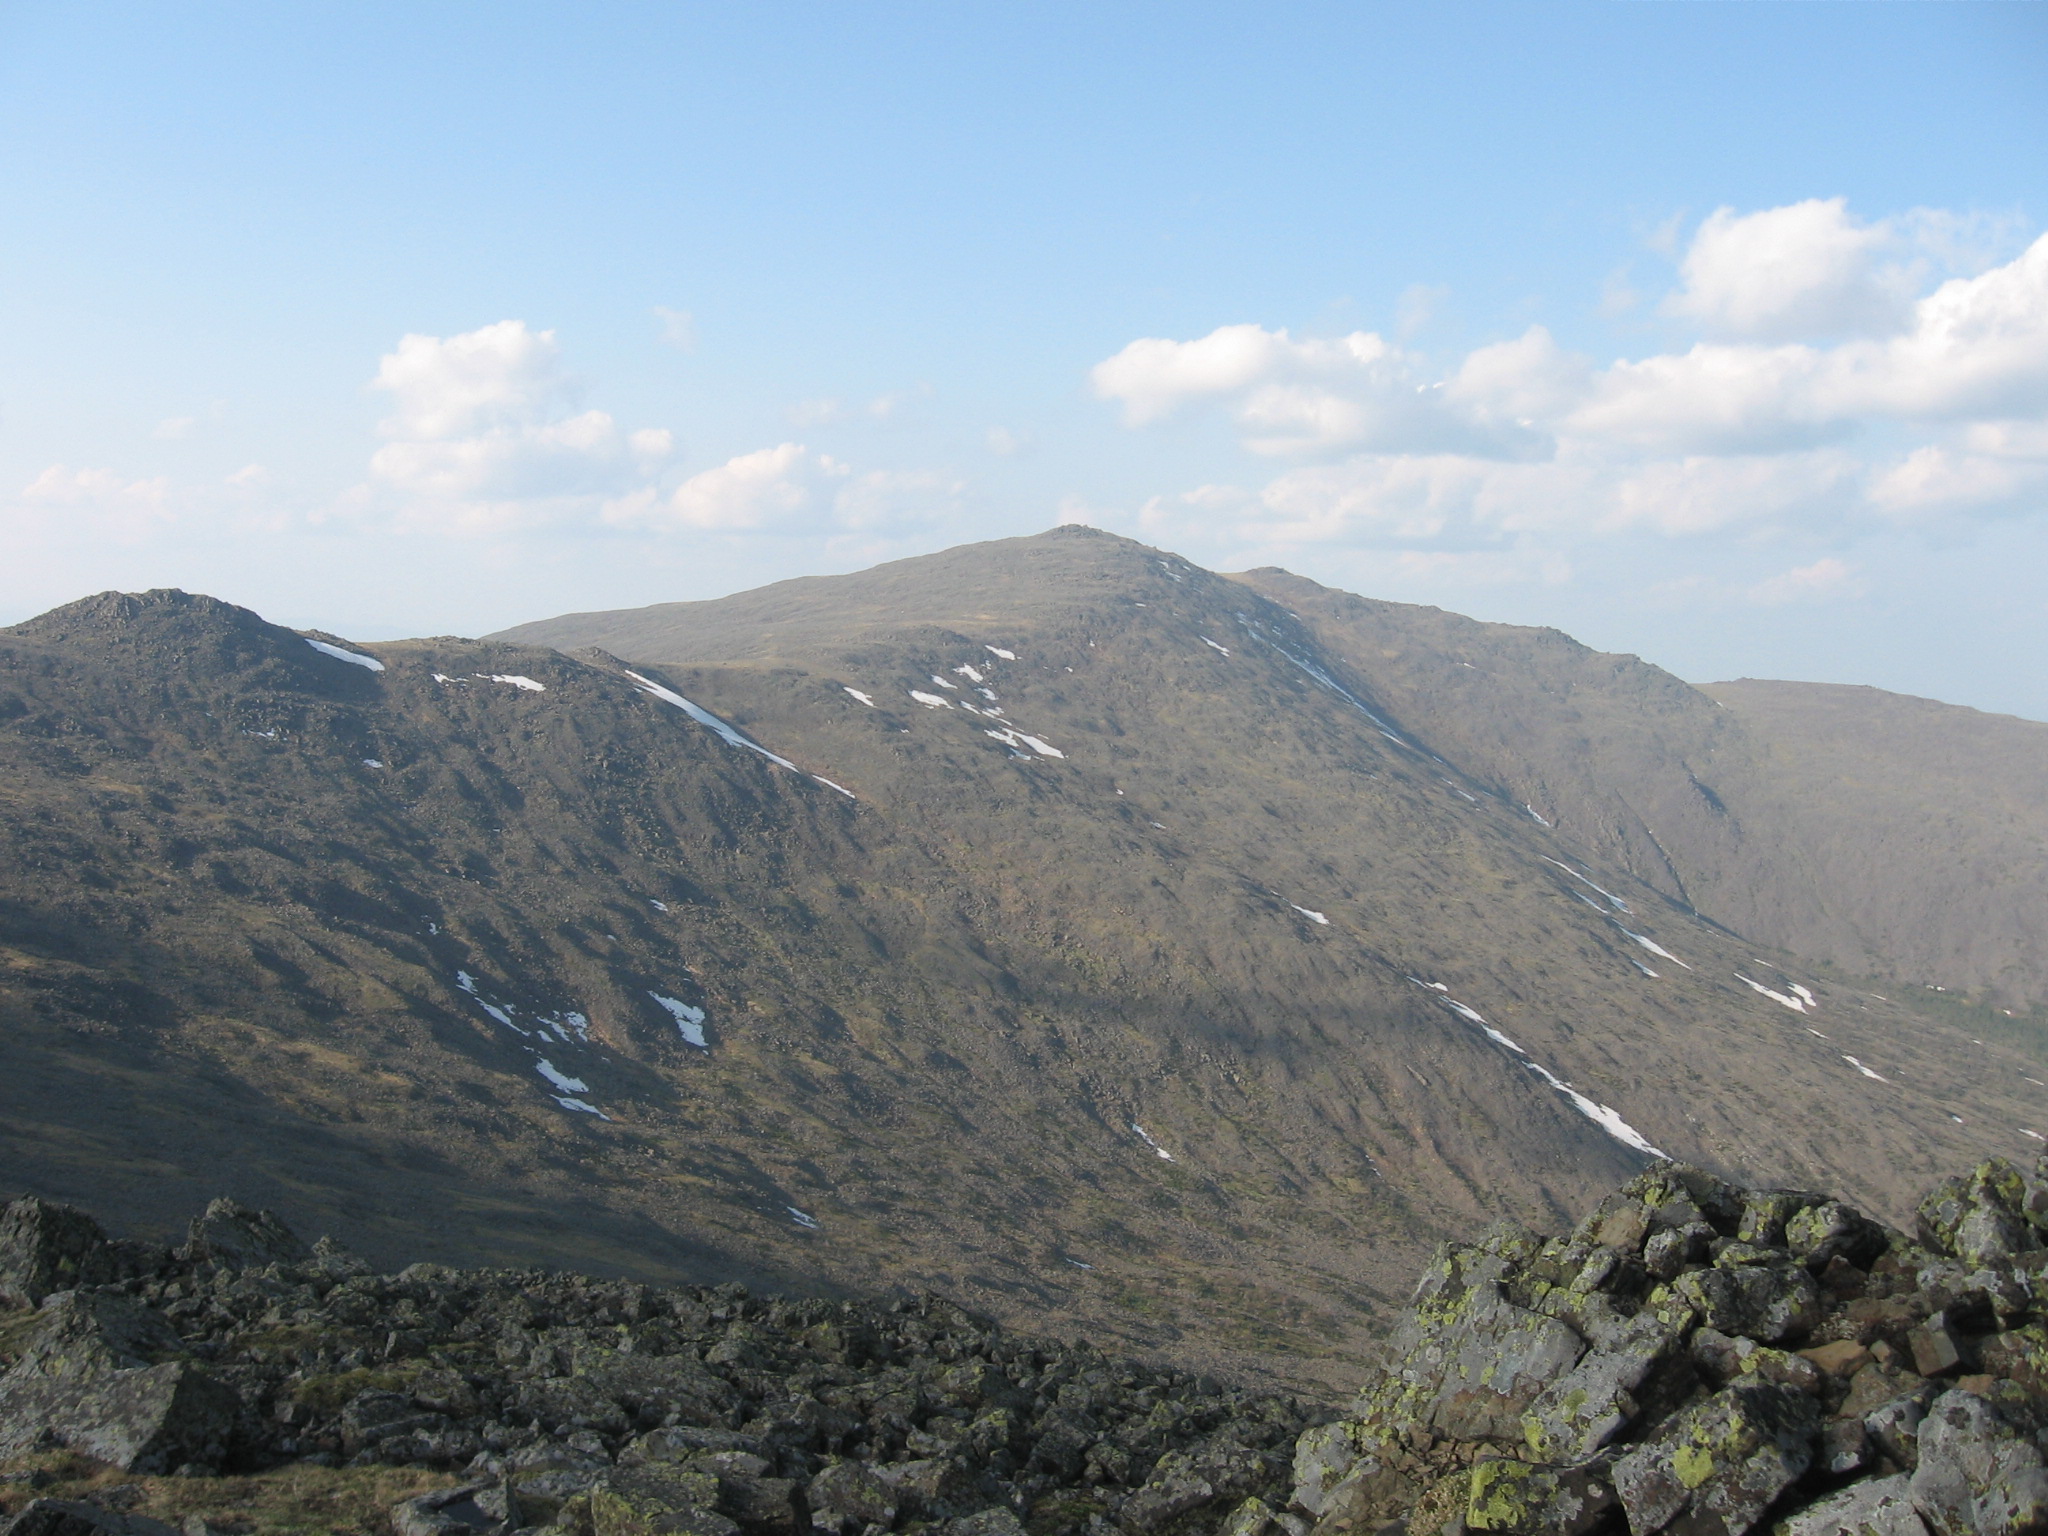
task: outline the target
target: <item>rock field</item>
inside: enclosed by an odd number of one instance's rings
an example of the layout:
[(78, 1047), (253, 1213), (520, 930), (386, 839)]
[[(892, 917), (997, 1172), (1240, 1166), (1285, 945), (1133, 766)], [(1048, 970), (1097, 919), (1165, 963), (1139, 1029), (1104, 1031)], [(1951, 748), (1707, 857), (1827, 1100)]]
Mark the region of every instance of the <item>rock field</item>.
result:
[[(1656, 1162), (1560, 1238), (1503, 1225), (1437, 1252), (1365, 1389), (1343, 1414), (1092, 1349), (1012, 1334), (934, 1295), (864, 1303), (754, 1297), (742, 1287), (661, 1287), (572, 1275), (418, 1265), (383, 1277), (325, 1240), (309, 1249), (270, 1214), (216, 1200), (177, 1249), (109, 1238), (81, 1211), (23, 1198), (0, 1216), (0, 1297), (15, 1307), (1, 1331), (0, 1456), (16, 1467), (57, 1449), (143, 1477), (213, 1478), (299, 1468), (410, 1466), (437, 1471), (444, 1485), (390, 1511), (393, 1536), (880, 1536), (893, 1530), (947, 1536), (1339, 1536), (1497, 1532), (1955, 1536), (2048, 1532), (2048, 1262), (2048, 1172), (1993, 1159), (1930, 1193), (1906, 1235), (1821, 1194), (1739, 1189), (1685, 1164)], [(89, 1500), (44, 1497), (20, 1509), (5, 1536), (167, 1536), (173, 1526)], [(237, 1528), (196, 1519), (186, 1536)]]

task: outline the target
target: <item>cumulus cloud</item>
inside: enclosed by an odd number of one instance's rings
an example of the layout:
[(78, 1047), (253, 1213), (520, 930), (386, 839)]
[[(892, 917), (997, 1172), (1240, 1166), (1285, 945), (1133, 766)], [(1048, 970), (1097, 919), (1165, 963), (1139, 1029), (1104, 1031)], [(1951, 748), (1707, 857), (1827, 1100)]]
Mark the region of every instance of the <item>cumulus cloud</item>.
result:
[(1835, 557), (1824, 557), (1810, 564), (1785, 571), (1750, 587), (1745, 595), (1750, 602), (1766, 606), (1779, 606), (1852, 595), (1860, 589), (1853, 566)]
[(1140, 338), (1092, 369), (1091, 380), (1098, 397), (1122, 403), (1126, 425), (1147, 426), (1197, 402), (1221, 403), (1234, 415), (1245, 447), (1264, 456), (1289, 456), (1361, 448), (1458, 448), (1471, 453), (1508, 453), (1530, 449), (1526, 435), (1471, 409), (1422, 372), (1421, 359), (1369, 331), (1331, 339), (1296, 339), (1287, 331), (1240, 324), (1224, 326), (1192, 341)]
[(1697, 231), (1681, 265), (1682, 287), (1664, 303), (1665, 313), (1698, 322), (1709, 331), (1736, 337), (1777, 340), (1850, 334), (1883, 334), (1900, 328), (1909, 317), (1914, 275), (1909, 266), (1885, 259), (1897, 243), (1890, 225), (1858, 223), (1847, 211), (1846, 199), (1811, 200), (1744, 215), (1724, 206), (1709, 216)]
[[(1836, 198), (1741, 215), (1723, 208), (1703, 221), (1678, 261), (1678, 284), (1662, 308), (1705, 333), (1688, 346), (1602, 365), (1560, 346), (1541, 325), (1447, 361), (1428, 359), (1366, 331), (1327, 341), (1239, 323), (1188, 341), (1143, 337), (1095, 366), (1092, 385), (1136, 429), (1201, 406), (1221, 410), (1244, 450), (1302, 461), (1256, 486), (1212, 485), (1148, 502), (1142, 518), (1151, 532), (1200, 531), (1250, 548), (1327, 543), (1388, 550), (1474, 552), (1519, 542), (1649, 533), (1673, 537), (1793, 529), (1840, 538), (1865, 525), (2048, 511), (2048, 235), (2003, 262), (1937, 281), (1935, 271), (1958, 258), (1972, 221), (1919, 213), (1862, 223)], [(1762, 602), (1811, 593), (1827, 570), (1788, 573)]]
[(373, 480), (398, 496), (414, 518), (478, 530), (538, 524), (586, 515), (603, 501), (629, 495), (673, 449), (672, 435), (659, 428), (622, 433), (608, 412), (576, 409), (553, 331), (530, 331), (523, 321), (508, 320), (450, 337), (409, 334), (381, 361), (373, 386), (391, 396), (394, 410), (380, 428), (388, 440), (370, 461)]
[(102, 468), (73, 469), (61, 463), (51, 465), (19, 491), (19, 513), (26, 522), (47, 528), (63, 528), (75, 532), (88, 529), (95, 535), (125, 541), (144, 537), (166, 527), (174, 517), (169, 481), (162, 477), (132, 479)]

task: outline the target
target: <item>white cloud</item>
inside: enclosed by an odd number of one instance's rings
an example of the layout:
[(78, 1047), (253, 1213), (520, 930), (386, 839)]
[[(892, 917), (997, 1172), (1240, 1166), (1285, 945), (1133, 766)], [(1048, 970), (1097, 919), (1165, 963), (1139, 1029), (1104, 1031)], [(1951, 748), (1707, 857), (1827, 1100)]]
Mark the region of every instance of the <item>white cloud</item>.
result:
[(1664, 302), (1665, 313), (1697, 322), (1712, 333), (1771, 341), (1854, 334), (1885, 334), (1900, 328), (1909, 317), (1914, 276), (1909, 266), (1881, 260), (1897, 243), (1890, 225), (1861, 225), (1848, 214), (1844, 198), (1815, 199), (1745, 215), (1723, 206), (1701, 224), (1681, 264), (1683, 287)]
[[(1601, 366), (1560, 346), (1543, 326), (1439, 364), (1368, 333), (1316, 341), (1253, 325), (1228, 325), (1189, 342), (1144, 337), (1096, 366), (1091, 382), (1137, 428), (1205, 403), (1228, 412), (1239, 446), (1254, 454), (1309, 459), (1253, 488), (1217, 484), (1147, 502), (1140, 522), (1157, 536), (1183, 529), (1241, 545), (1472, 551), (1633, 534), (1766, 537), (1790, 529), (1830, 538), (1927, 519), (2041, 513), (2048, 503), (2048, 235), (1997, 266), (1938, 282), (1930, 273), (1990, 244), (1993, 224), (1920, 211), (1876, 224), (1856, 221), (1839, 198), (1742, 215), (1722, 209), (1702, 223), (1683, 259), (1682, 284), (1664, 309), (1713, 333), (1688, 346)], [(1787, 577), (1775, 591), (1806, 591)]]
[(1309, 455), (1354, 448), (1445, 449), (1498, 454), (1528, 452), (1534, 445), (1521, 430), (1509, 430), (1447, 393), (1421, 369), (1422, 359), (1367, 331), (1332, 339), (1295, 339), (1285, 330), (1269, 331), (1255, 325), (1230, 325), (1188, 342), (1144, 337), (1093, 368), (1091, 378), (1097, 396), (1122, 402), (1126, 424), (1140, 427), (1163, 419), (1190, 404), (1209, 400), (1229, 405), (1247, 449), (1268, 456)]
[(199, 418), (191, 416), (165, 418), (157, 424), (151, 435), (158, 440), (172, 441), (184, 438), (197, 423)]
[(373, 386), (391, 394), (396, 410), (381, 426), (388, 440), (370, 460), (373, 480), (399, 496), (411, 518), (475, 531), (586, 518), (605, 500), (628, 495), (673, 448), (672, 435), (659, 428), (622, 434), (609, 414), (600, 410), (575, 411), (553, 331), (532, 332), (521, 321), (508, 320), (448, 338), (409, 334), (382, 361)]
[(651, 313), (661, 322), (662, 342), (687, 354), (696, 351), (699, 339), (693, 313), (656, 305)]
[(167, 478), (130, 479), (103, 468), (74, 469), (54, 463), (21, 489), (17, 517), (46, 531), (62, 530), (131, 542), (166, 528), (175, 517)]
[(755, 530), (772, 527), (785, 531), (816, 522), (829, 501), (831, 483), (847, 476), (847, 467), (826, 455), (815, 455), (802, 444), (786, 442), (778, 446), (741, 455), (686, 480), (667, 501), (666, 518), (677, 526), (720, 531)]
[(1856, 595), (1862, 590), (1853, 566), (1835, 557), (1824, 557), (1808, 565), (1794, 568), (1753, 585), (1745, 595), (1752, 604), (1776, 606)]

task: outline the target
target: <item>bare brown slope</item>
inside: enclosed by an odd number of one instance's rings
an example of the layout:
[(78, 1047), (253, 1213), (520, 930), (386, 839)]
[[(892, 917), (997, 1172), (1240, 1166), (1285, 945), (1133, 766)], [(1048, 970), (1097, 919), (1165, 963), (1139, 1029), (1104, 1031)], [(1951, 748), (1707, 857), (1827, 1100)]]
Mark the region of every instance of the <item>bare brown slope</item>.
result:
[(1703, 686), (1762, 746), (1761, 760), (1744, 798), (1782, 827), (1796, 830), (1808, 877), (1799, 887), (1745, 912), (1730, 904), (1728, 921), (1784, 946), (1867, 974), (1982, 993), (2013, 1007), (2048, 1001), (2048, 725), (1858, 686), (1744, 680)]
[(1531, 805), (1584, 845), (1731, 930), (1855, 974), (1953, 988), (2019, 1010), (2048, 1000), (2048, 725), (1860, 688), (1749, 681), (1696, 688), (1634, 657), (1595, 652), (1557, 631), (1479, 622), (1435, 609), (1355, 597), (1278, 570), (1256, 570), (1235, 579), (1300, 613), (1321, 644), (1370, 675), (1388, 706), (1508, 798)]
[[(1820, 994), (1829, 1021), (1764, 997), (1792, 984), (1752, 958), (1757, 951), (1599, 859), (1591, 873), (1625, 908), (1572, 877), (1590, 842), (1546, 828), (1481, 765), (1467, 774), (1456, 742), (1372, 655), (1322, 648), (1312, 622), (1167, 554), (1089, 530), (1070, 529), (881, 568), (876, 598), (861, 575), (779, 587), (772, 612), (758, 595), (597, 618), (589, 629), (661, 660), (690, 692), (779, 743), (798, 744), (869, 801), (958, 851), (1005, 933), (1077, 959), (1107, 997), (1162, 986), (1180, 997), (1188, 1028), (1230, 1039), (1232, 1062), (1329, 1061), (1314, 1034), (1349, 1009), (1340, 961), (1436, 983), (1672, 1152), (1784, 1182), (1856, 1181), (1866, 1200), (1889, 1209), (1893, 1158), (1914, 1162), (1958, 1128), (1944, 1104), (1967, 1083), (1994, 1087), (1981, 1054), (1950, 1055), (1915, 1020), (1850, 991)], [(1375, 1087), (1343, 1134), (1389, 1172), (1388, 1184), (1450, 1199), (1472, 1166), (1466, 1137), (1431, 1132), (1421, 1161), (1385, 1130), (1444, 1091), (1424, 1064), (1369, 1046)], [(1727, 713), (1668, 675), (1632, 662), (1635, 686), (1667, 701), (1671, 716), (1713, 721)], [(1218, 898), (1198, 908), (1159, 902), (1159, 872), (1212, 871)], [(1063, 755), (1020, 767), (997, 737), (1021, 729)], [(1006, 713), (989, 719), (959, 668), (984, 670)], [(1882, 1093), (1845, 1056), (1897, 1065)], [(523, 631), (573, 644), (581, 629), (559, 621)], [(1033, 784), (1028, 817), (1013, 797), (998, 769)], [(2013, 1078), (2012, 1130), (2032, 1112), (2024, 1083)], [(1483, 1161), (1474, 1194), (1518, 1173)], [(1308, 971), (1289, 938), (1335, 953)], [(1673, 963), (1635, 943), (1640, 932), (1680, 957)]]

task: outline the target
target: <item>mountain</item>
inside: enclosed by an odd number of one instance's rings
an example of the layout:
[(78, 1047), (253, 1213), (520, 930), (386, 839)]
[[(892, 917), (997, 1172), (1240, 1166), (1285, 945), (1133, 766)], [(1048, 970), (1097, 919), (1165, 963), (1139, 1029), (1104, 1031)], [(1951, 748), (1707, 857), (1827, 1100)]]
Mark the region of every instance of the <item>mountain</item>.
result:
[[(1672, 879), (1506, 777), (1481, 746), (1515, 739), (1506, 718), (1460, 739), (1313, 610), (1128, 541), (1072, 528), (707, 603), (552, 621), (504, 636), (358, 645), (185, 593), (103, 594), (0, 632), (0, 1147), (15, 1184), (147, 1231), (222, 1190), (366, 1252), (817, 1288), (931, 1287), (997, 1315), (1290, 1379), (1349, 1379), (1431, 1242), (1500, 1214), (1555, 1227), (1660, 1150), (1755, 1184), (1831, 1187), (1892, 1219), (1941, 1170), (2036, 1144), (2048, 1055), (2034, 1030), (1985, 1008), (1907, 1006), (1703, 918)], [(1499, 685), (1541, 750), (1570, 761), (1554, 699)], [(1694, 691), (1638, 663), (1608, 660), (1689, 721)]]
[(1362, 599), (1277, 570), (1258, 570), (1238, 579), (1299, 614), (1324, 649), (1370, 678), (1379, 698), (1506, 798), (1533, 803), (1582, 846), (1734, 931), (1852, 974), (1967, 992), (2003, 1008), (2026, 1009), (2048, 1001), (2048, 725), (1859, 687), (1746, 680), (1694, 688), (1634, 657), (1596, 653), (1557, 631), (1482, 623), (1434, 609)]

